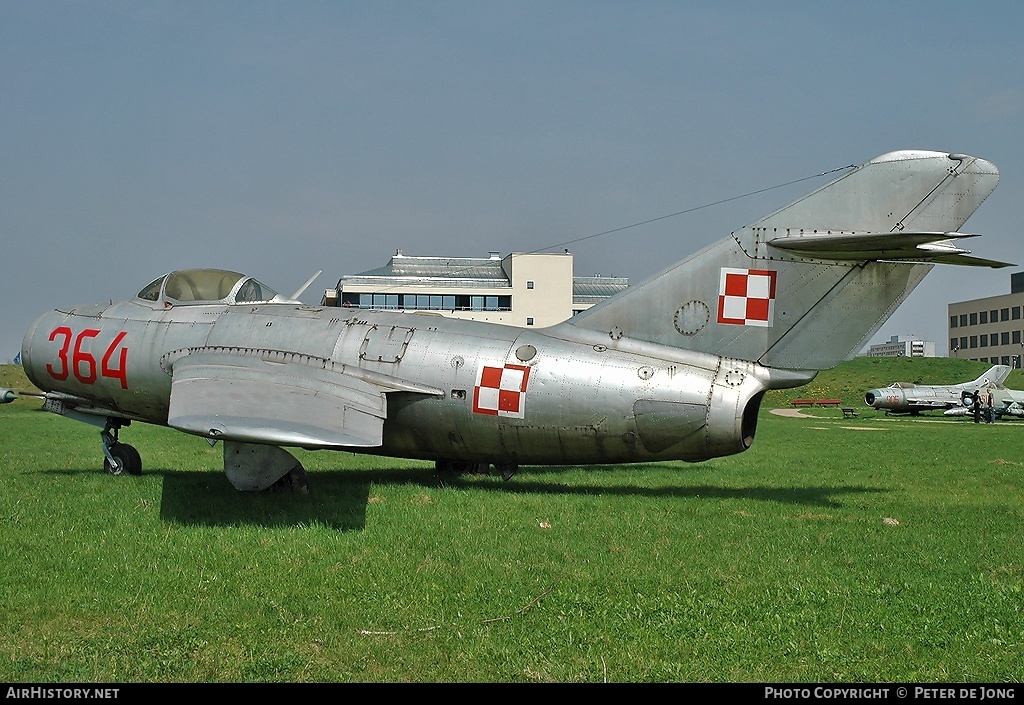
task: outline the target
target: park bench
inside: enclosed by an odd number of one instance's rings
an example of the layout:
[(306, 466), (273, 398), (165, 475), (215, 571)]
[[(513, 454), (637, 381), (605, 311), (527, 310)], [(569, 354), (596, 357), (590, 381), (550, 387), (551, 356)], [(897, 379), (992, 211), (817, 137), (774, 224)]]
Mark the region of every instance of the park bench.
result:
[(816, 402), (818, 406), (825, 407), (841, 407), (841, 399), (818, 399)]
[(852, 408), (842, 408), (842, 413), (843, 411), (844, 418), (858, 418), (858, 413)]
[(793, 399), (791, 403), (793, 406), (798, 407), (805, 406), (809, 407), (815, 404), (815, 399)]

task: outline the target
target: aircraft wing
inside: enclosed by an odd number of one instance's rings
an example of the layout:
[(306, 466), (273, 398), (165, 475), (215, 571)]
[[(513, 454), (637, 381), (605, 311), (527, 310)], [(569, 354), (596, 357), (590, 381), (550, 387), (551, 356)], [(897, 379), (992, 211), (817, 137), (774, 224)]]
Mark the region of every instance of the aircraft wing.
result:
[(931, 398), (914, 398), (908, 396), (906, 399), (907, 403), (916, 406), (926, 406), (934, 408), (950, 408), (958, 405), (956, 401), (952, 400), (943, 400)]
[(177, 429), (209, 438), (310, 448), (371, 447), (381, 446), (383, 423), (387, 415), (386, 392), (403, 390), (442, 396), (442, 391), (341, 365), (336, 370), (294, 362), (271, 362), (260, 358), (214, 353), (188, 354), (173, 363), (168, 425)]
[(998, 268), (1016, 265), (1009, 263), (969, 256), (970, 251), (957, 246), (955, 240), (977, 237), (973, 234), (949, 232), (897, 232), (854, 234), (849, 233), (788, 235), (767, 241), (771, 246), (789, 251), (797, 255), (832, 260), (888, 260), (926, 262)]

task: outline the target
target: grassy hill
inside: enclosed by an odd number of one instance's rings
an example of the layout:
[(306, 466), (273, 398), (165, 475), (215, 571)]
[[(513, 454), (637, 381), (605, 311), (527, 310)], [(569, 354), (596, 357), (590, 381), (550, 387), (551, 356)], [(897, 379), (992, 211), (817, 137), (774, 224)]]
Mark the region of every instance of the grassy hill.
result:
[(18, 390), (39, 391), (28, 380), (21, 365), (9, 364), (0, 365), (0, 387)]
[[(863, 396), (867, 390), (887, 386), (895, 382), (902, 382), (918, 384), (954, 384), (975, 379), (992, 366), (987, 363), (948, 358), (871, 357), (858, 357), (829, 370), (823, 371), (809, 384), (797, 388), (769, 392), (764, 403), (765, 408), (787, 407), (792, 399), (804, 397), (817, 398), (840, 398), (843, 404), (852, 407), (863, 406)], [(1024, 370), (1014, 370), (1004, 384), (1013, 389), (1024, 389)]]

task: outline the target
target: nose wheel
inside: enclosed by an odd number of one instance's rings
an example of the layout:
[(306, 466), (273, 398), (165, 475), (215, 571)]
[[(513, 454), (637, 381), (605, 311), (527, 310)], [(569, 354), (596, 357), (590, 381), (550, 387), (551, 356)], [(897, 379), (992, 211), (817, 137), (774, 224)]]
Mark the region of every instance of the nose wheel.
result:
[[(140, 454), (135, 447), (118, 441), (118, 432), (123, 422), (109, 417), (101, 434), (104, 458), (104, 471), (109, 474), (116, 475), (126, 474), (135, 475), (142, 475), (142, 462)], [(122, 425), (128, 425), (128, 421)]]

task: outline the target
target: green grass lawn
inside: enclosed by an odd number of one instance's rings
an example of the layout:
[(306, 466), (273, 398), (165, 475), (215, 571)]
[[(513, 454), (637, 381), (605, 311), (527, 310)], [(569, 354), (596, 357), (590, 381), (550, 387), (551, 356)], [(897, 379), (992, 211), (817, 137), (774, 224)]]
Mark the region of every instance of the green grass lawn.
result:
[[(669, 463), (583, 468), (525, 467), (508, 483), (495, 476), (439, 477), (428, 463), (331, 452), (296, 452), (309, 472), (311, 495), (237, 493), (224, 478), (220, 447), (168, 429), (134, 424), (120, 436), (140, 449), (145, 468), (141, 477), (103, 475), (98, 429), (39, 411), (39, 399), (26, 398), (0, 407), (0, 678), (9, 682), (663, 682), (1019, 682), (1024, 679), (1024, 546), (1024, 421), (1003, 421), (989, 425), (925, 414), (918, 418), (886, 417), (863, 407), (863, 390), (899, 381), (956, 382), (974, 378), (987, 365), (954, 360), (897, 360), (882, 365), (864, 357), (823, 374), (806, 388), (769, 393), (750, 452), (699, 464)], [(770, 412), (799, 396), (840, 397), (861, 415), (846, 421), (838, 409), (811, 409), (811, 418), (784, 418)], [(25, 387), (20, 368), (3, 366), (0, 386)], [(1013, 375), (1007, 386), (1024, 388)]]

